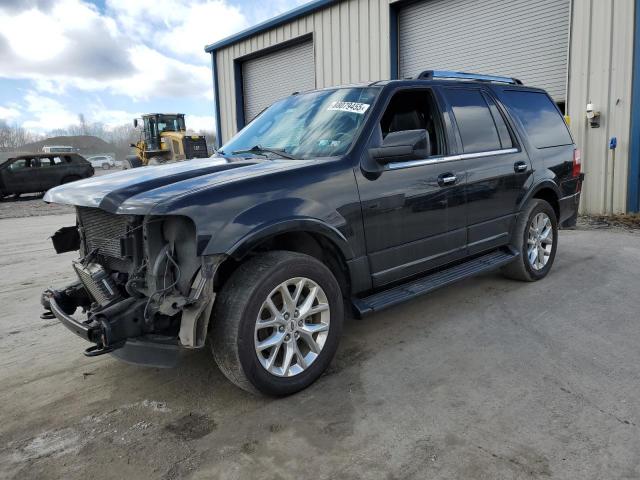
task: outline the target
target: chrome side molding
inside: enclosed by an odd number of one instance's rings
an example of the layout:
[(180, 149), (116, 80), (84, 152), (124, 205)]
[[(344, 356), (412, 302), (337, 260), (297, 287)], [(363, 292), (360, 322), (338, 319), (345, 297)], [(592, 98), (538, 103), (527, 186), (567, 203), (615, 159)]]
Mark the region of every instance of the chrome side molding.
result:
[(428, 158), (402, 162), (389, 163), (386, 168), (388, 170), (394, 170), (441, 163), (492, 156), (516, 153), (520, 150), (516, 148), (512, 148), (508, 149), (505, 149), (481, 152), (446, 156), (432, 157)]

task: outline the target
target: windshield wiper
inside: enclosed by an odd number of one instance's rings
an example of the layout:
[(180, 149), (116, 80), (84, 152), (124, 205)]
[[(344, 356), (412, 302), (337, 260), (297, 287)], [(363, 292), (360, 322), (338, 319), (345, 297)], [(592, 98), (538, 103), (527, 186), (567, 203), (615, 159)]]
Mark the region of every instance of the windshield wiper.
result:
[(271, 153), (286, 159), (296, 160), (297, 158), (289, 154), (282, 150), (265, 147), (259, 145), (255, 145), (249, 149), (232, 151), (232, 154), (242, 154), (247, 153), (258, 154)]

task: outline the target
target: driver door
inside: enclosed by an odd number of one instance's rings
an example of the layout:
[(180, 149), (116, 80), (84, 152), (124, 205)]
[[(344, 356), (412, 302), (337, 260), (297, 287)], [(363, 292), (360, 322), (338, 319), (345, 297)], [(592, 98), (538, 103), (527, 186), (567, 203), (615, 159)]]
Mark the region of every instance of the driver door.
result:
[(449, 140), (445, 132), (448, 125), (437, 103), (434, 93), (429, 89), (408, 89), (396, 91), (381, 117), (369, 145), (370, 149), (381, 146), (386, 136), (392, 132), (426, 129), (430, 142), (430, 154), (425, 158), (386, 164), (373, 171), (368, 151), (364, 152), (363, 166), (356, 174), (361, 201), (367, 251), (374, 288), (425, 272), (464, 257), (466, 248), (466, 226), (465, 193), (466, 173), (463, 161), (448, 155)]

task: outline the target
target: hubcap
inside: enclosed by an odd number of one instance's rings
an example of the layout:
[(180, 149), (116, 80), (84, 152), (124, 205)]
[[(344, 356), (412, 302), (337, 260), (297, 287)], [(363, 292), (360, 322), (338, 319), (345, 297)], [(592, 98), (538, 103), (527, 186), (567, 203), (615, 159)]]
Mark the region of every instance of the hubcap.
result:
[(552, 223), (548, 215), (544, 212), (540, 212), (532, 218), (529, 227), (527, 245), (527, 254), (529, 263), (534, 270), (542, 270), (547, 264), (551, 255), (554, 239), (554, 235)]
[(308, 278), (298, 277), (287, 280), (273, 289), (261, 306), (256, 323), (254, 341), (256, 354), (262, 366), (271, 374), (282, 377), (289, 377), (297, 375), (306, 370), (316, 360), (327, 340), (330, 322), (330, 309), (326, 294), (320, 286)]

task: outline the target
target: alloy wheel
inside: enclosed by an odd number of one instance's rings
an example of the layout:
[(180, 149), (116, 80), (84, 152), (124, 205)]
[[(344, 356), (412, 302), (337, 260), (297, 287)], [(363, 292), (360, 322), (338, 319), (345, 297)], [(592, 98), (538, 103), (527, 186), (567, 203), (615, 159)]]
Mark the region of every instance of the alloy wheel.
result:
[(537, 271), (541, 270), (547, 265), (552, 251), (554, 239), (554, 229), (550, 218), (546, 213), (540, 212), (531, 219), (528, 230), (527, 247), (527, 255), (530, 266)]
[(281, 377), (289, 377), (297, 375), (308, 369), (318, 357), (324, 346), (328, 336), (330, 325), (330, 307), (324, 290), (316, 283), (308, 278), (296, 277), (283, 282), (273, 289), (261, 305), (255, 327), (254, 343), (256, 354), (263, 368), (273, 375)]

